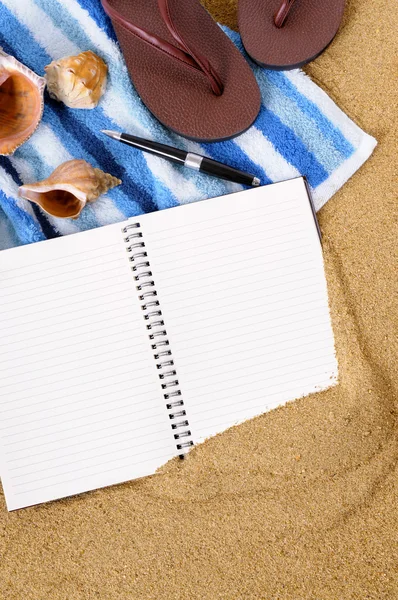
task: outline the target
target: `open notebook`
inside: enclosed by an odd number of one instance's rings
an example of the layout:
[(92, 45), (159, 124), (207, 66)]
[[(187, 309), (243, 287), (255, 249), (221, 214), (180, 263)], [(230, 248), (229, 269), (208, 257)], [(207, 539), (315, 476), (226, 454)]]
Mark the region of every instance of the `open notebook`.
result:
[(182, 455), (194, 444), (244, 420), (296, 398), (335, 384), (337, 371), (320, 242), (315, 218), (303, 178), (297, 179), (134, 218), (123, 223), (0, 253), (0, 471), (8, 509), (12, 510), (148, 475), (175, 455)]

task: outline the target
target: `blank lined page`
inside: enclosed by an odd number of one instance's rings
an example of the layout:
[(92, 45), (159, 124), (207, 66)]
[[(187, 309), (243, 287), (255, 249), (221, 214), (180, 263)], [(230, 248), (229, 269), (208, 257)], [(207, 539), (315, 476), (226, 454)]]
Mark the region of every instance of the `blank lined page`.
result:
[(293, 180), (166, 211), (159, 220), (156, 215), (147, 215), (141, 221), (150, 260), (194, 442), (200, 441), (237, 423), (291, 400), (328, 387), (336, 382), (337, 370), (320, 241), (303, 178)]
[(0, 450), (1, 472), (8, 508), (13, 509), (148, 475), (176, 453), (143, 318), (119, 224), (72, 236), (0, 253)]

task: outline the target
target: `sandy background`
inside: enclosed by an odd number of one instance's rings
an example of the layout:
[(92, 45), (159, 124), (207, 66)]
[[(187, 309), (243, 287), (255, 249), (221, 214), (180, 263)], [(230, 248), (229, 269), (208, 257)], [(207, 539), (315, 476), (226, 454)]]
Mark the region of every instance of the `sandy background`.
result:
[[(378, 139), (379, 145), (371, 159), (319, 213), (341, 378), (339, 387), (305, 399), (241, 425), (195, 449), (184, 464), (174, 460), (163, 469), (162, 475), (67, 500), (8, 514), (0, 497), (0, 598), (24, 600), (139, 599), (243, 599), (336, 600), (359, 599), (398, 599), (397, 358), (397, 88), (396, 84), (398, 12), (388, 0), (349, 0), (341, 32), (326, 52), (306, 70), (360, 126)], [(230, 26), (236, 26), (236, 0), (206, 0), (214, 16)]]

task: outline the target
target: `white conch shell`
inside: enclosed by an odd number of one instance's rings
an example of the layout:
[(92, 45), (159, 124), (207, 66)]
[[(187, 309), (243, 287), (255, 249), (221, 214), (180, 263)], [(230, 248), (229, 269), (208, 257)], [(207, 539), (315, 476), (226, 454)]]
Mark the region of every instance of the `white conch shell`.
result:
[(37, 128), (42, 116), (44, 104), (43, 96), (45, 85), (45, 79), (40, 77), (13, 57), (6, 54), (0, 48), (0, 155), (10, 155), (30, 137)]
[(76, 56), (65, 57), (59, 60), (54, 61), (45, 67), (48, 91), (52, 97), (72, 108), (91, 109), (97, 106), (100, 99), (105, 91), (107, 79), (107, 67), (104, 61), (98, 56), (91, 51), (86, 51)]
[(86, 204), (95, 200), (109, 189), (121, 184), (121, 180), (94, 167), (84, 160), (73, 159), (62, 164), (46, 179), (36, 183), (23, 185), (19, 189), (19, 196), (37, 204), (46, 212), (52, 216), (64, 218), (77, 218)]

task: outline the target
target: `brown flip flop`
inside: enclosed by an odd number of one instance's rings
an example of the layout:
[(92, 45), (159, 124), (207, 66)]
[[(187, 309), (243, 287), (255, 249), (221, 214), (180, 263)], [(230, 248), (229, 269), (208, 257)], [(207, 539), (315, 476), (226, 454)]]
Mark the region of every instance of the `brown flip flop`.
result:
[(239, 28), (243, 43), (247, 52), (255, 62), (269, 69), (284, 70), (301, 67), (320, 55), (332, 41), (337, 32), (341, 22), (344, 10), (345, 0), (239, 0), (238, 11)]
[(104, 8), (112, 21), (134, 85), (143, 102), (160, 122), (178, 134), (199, 141), (218, 141), (235, 137), (249, 128), (259, 113), (261, 101), (259, 88), (251, 69), (237, 49), (197, 0), (101, 0)]

